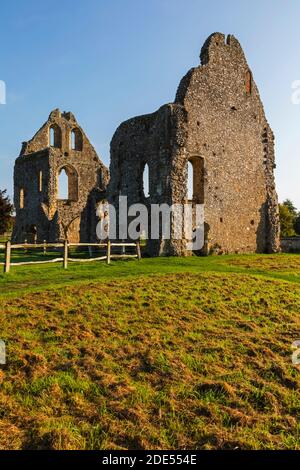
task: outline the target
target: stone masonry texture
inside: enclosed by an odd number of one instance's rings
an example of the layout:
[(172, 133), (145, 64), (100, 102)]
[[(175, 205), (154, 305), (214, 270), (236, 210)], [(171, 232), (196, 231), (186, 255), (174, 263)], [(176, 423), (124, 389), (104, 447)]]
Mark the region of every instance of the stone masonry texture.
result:
[[(15, 164), (14, 179), (16, 222), (13, 233), (13, 242), (40, 241), (53, 242), (67, 238), (72, 242), (96, 242), (96, 208), (100, 201), (108, 200), (119, 211), (119, 195), (128, 196), (128, 205), (142, 203), (149, 207), (153, 204), (204, 204), (205, 216), (205, 243), (201, 253), (228, 253), (277, 252), (280, 248), (278, 203), (274, 178), (275, 159), (273, 133), (266, 119), (259, 93), (239, 42), (234, 36), (214, 33), (205, 41), (200, 54), (201, 65), (190, 70), (181, 80), (174, 102), (163, 106), (154, 113), (133, 118), (121, 124), (112, 138), (110, 172), (99, 159), (96, 152), (72, 113), (62, 113), (57, 109), (52, 112), (47, 121), (30, 141), (23, 143), (20, 155)], [(183, 256), (190, 255), (185, 238), (176, 240), (172, 218), (170, 240), (164, 240), (161, 227), (159, 240), (148, 240), (147, 249), (150, 256), (169, 255)], [(69, 184), (68, 199), (58, 199), (58, 181), (62, 169), (67, 173)], [(193, 166), (193, 197), (188, 201), (188, 164)], [(146, 164), (149, 169), (149, 195), (144, 189), (144, 175)]]
[[(188, 199), (188, 162), (192, 163), (194, 176), (192, 203), (205, 203), (205, 238), (204, 255), (211, 252), (226, 253), (275, 252), (280, 249), (278, 204), (274, 178), (275, 159), (274, 154), (274, 136), (266, 119), (259, 93), (239, 42), (232, 34), (227, 37), (220, 33), (214, 33), (207, 39), (200, 53), (201, 65), (190, 70), (182, 80), (178, 88), (174, 103), (164, 105), (155, 113), (133, 118), (121, 124), (114, 134), (111, 144), (110, 182), (108, 188), (108, 199), (118, 208), (118, 195), (128, 195), (128, 204), (140, 203), (171, 204), (186, 203)], [(149, 255), (191, 255), (187, 248), (187, 240), (165, 240), (148, 241)], [(149, 195), (144, 194), (143, 175), (146, 163), (149, 168)]]
[[(99, 159), (96, 152), (72, 113), (62, 113), (56, 108), (50, 115), (47, 121), (29, 142), (23, 143), (20, 155), (16, 161), (14, 171), (14, 202), (16, 210), (16, 221), (12, 238), (15, 243), (34, 242), (56, 242), (67, 238), (71, 242), (96, 242), (96, 226), (97, 222), (96, 209), (97, 204), (106, 197), (106, 189), (109, 177), (108, 170)], [(58, 199), (58, 188), (59, 176), (63, 169), (68, 177), (68, 198), (64, 200)], [(53, 141), (51, 144), (51, 133), (53, 133)]]

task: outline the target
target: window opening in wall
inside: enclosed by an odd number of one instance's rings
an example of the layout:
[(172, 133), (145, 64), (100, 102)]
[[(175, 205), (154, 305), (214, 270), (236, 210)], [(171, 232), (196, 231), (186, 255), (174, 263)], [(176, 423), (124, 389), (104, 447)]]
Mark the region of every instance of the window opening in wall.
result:
[(251, 71), (247, 71), (246, 76), (246, 81), (245, 79), (246, 87), (246, 93), (248, 96), (251, 95), (252, 91), (252, 75)]
[(150, 197), (150, 193), (149, 190), (150, 186), (149, 177), (150, 177), (149, 168), (148, 164), (145, 164), (143, 172), (143, 187), (144, 197), (146, 198)]
[(66, 167), (61, 168), (58, 177), (58, 200), (78, 201), (78, 176), (76, 171), (73, 167), (69, 166), (64, 166)]
[(187, 189), (188, 199), (198, 204), (204, 204), (204, 158), (197, 156), (189, 158), (187, 172), (188, 172), (188, 176)]
[(20, 202), (19, 200), (20, 205), (20, 209), (23, 209), (24, 207), (24, 189), (21, 189), (20, 192)]
[(51, 147), (60, 148), (61, 148), (62, 141), (61, 136), (61, 131), (60, 127), (56, 124), (52, 124), (54, 125), (50, 126), (49, 133), (49, 142)]
[(71, 137), (70, 141), (71, 147), (72, 150), (81, 151), (83, 146), (82, 135), (81, 131), (78, 129), (73, 129), (71, 132)]
[(39, 192), (42, 192), (43, 188), (43, 175), (42, 171), (39, 171), (38, 178), (38, 188)]

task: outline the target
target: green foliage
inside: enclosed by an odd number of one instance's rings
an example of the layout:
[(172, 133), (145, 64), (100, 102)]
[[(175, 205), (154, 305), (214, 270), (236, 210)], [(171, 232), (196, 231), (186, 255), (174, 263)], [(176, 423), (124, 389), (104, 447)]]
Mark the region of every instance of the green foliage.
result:
[(297, 209), (294, 205), (292, 201), (290, 199), (286, 199), (283, 203), (288, 209), (292, 215), (294, 219), (298, 214)]
[(300, 236), (300, 212), (298, 212), (296, 207), (290, 199), (288, 199), (283, 202), (284, 203), (279, 205), (280, 212), (281, 232), (282, 237), (287, 237)]
[(300, 234), (300, 215), (291, 200), (288, 199), (282, 203), (284, 204), (279, 204), (280, 221), (281, 227), (281, 237), (292, 237)]
[(294, 218), (287, 205), (283, 204), (280, 204), (279, 207), (280, 220), (281, 228), (281, 236), (284, 237), (292, 237), (296, 235), (296, 233), (294, 227)]
[(10, 201), (9, 197), (7, 196), (7, 192), (5, 189), (4, 191), (0, 190), (0, 234), (1, 234), (7, 231), (11, 228), (12, 220), (13, 206)]

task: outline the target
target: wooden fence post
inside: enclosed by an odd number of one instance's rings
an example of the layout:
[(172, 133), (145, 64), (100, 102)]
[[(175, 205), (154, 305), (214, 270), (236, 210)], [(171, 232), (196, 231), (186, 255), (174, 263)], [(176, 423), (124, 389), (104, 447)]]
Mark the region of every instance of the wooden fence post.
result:
[(137, 241), (136, 246), (138, 259), (140, 262), (141, 258), (141, 248), (140, 241)]
[(107, 242), (107, 264), (110, 264), (111, 258), (111, 243), (109, 239)]
[(63, 264), (63, 268), (66, 269), (68, 268), (68, 241), (66, 238), (64, 241), (64, 255)]
[(46, 245), (46, 241), (45, 239), (43, 243), (44, 245), (43, 250), (43, 254), (46, 255), (47, 249)]
[(25, 244), (24, 248), (24, 252), (27, 253), (27, 251), (28, 251), (26, 246), (27, 244), (27, 239), (24, 240), (24, 246)]
[(9, 241), (6, 242), (5, 255), (5, 260), (4, 269), (4, 273), (8, 273), (10, 272), (11, 256), (11, 242)]

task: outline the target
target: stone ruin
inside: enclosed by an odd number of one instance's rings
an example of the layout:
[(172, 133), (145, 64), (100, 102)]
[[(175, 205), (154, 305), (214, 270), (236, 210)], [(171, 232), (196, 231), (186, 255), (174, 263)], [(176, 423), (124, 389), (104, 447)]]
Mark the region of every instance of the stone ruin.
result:
[[(14, 201), (16, 212), (16, 220), (12, 238), (14, 242), (23, 243), (25, 239), (29, 242), (41, 242), (45, 240), (50, 243), (67, 239), (72, 243), (97, 241), (96, 236), (96, 211), (97, 205), (106, 195), (106, 189), (109, 177), (109, 171), (100, 160), (95, 150), (72, 113), (62, 113), (56, 108), (50, 115), (47, 121), (30, 141), (23, 143), (20, 155), (16, 160), (14, 172)], [(63, 200), (59, 196), (59, 179), (63, 173), (66, 177), (68, 195)]]
[[(37, 238), (54, 241), (67, 236), (71, 240), (94, 241), (97, 219), (95, 208), (98, 201), (106, 199), (118, 209), (118, 199), (120, 195), (128, 196), (128, 205), (137, 203), (152, 204), (205, 204), (205, 245), (201, 253), (217, 252), (221, 253), (274, 252), (279, 250), (279, 223), (278, 204), (274, 178), (274, 136), (266, 119), (259, 93), (239, 42), (234, 36), (215, 33), (207, 39), (200, 53), (201, 65), (190, 70), (181, 81), (174, 102), (163, 106), (155, 113), (133, 118), (121, 124), (114, 135), (111, 144), (110, 180), (107, 171), (72, 114), (54, 111), (47, 122), (30, 142), (24, 144), (15, 167), (15, 201), (17, 216), (14, 239), (23, 242), (26, 234), (34, 228)], [(190, 255), (185, 238), (164, 240), (162, 235), (159, 240), (148, 240), (148, 253), (153, 256), (164, 255)], [(57, 183), (59, 173), (64, 168), (69, 176), (69, 199), (61, 201), (57, 197)], [(188, 165), (192, 167), (193, 195), (188, 195)], [(149, 195), (145, 189), (145, 171), (149, 176)], [(54, 145), (50, 145), (49, 133), (52, 128), (54, 132)], [(75, 133), (75, 149), (70, 144), (71, 132)]]

